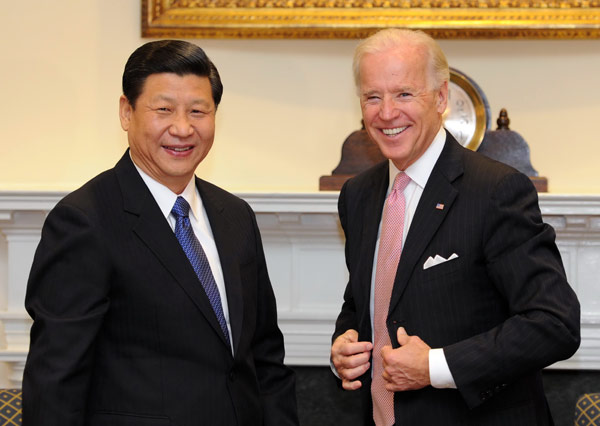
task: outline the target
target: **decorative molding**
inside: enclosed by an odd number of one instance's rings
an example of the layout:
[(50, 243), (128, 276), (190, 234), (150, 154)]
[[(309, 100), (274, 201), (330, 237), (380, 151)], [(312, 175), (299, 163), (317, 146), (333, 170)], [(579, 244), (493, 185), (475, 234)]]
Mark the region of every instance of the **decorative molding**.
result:
[[(347, 278), (344, 256), (344, 239), (337, 215), (337, 192), (312, 193), (252, 193), (238, 194), (247, 201), (255, 211), (261, 232), (271, 279), (277, 299), (280, 325), (286, 341), (286, 362), (292, 365), (328, 365), (331, 336), (340, 307)], [(14, 192), (0, 192), (0, 360), (8, 367), (0, 370), (0, 386), (19, 386), (27, 353), (31, 322), (23, 306), (27, 276), (45, 216), (66, 193), (62, 192)], [(557, 241), (570, 282), (578, 294), (582, 307), (582, 343), (580, 349), (571, 359), (555, 364), (552, 368), (600, 370), (600, 260), (600, 195), (574, 195), (540, 194), (540, 207), (545, 221), (553, 225), (557, 233)]]
[(211, 38), (364, 38), (381, 28), (396, 27), (425, 30), (436, 38), (545, 38), (561, 39), (600, 38), (600, 0), (359, 0), (170, 0), (142, 0), (142, 37)]

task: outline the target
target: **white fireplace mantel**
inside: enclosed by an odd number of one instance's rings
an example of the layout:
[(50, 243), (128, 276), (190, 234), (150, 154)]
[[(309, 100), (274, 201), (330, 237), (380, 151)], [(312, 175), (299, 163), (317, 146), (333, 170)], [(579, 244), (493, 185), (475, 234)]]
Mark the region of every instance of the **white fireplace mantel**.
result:
[[(248, 201), (256, 213), (263, 240), (271, 279), (277, 298), (280, 325), (285, 337), (287, 363), (293, 365), (328, 365), (330, 341), (335, 319), (339, 311), (347, 278), (343, 249), (344, 239), (337, 216), (337, 192), (318, 192), (314, 193), (246, 193), (238, 195)], [(20, 386), (29, 340), (30, 320), (23, 306), (27, 278), (45, 216), (65, 193), (61, 192), (0, 192), (0, 386)], [(570, 282), (577, 293), (582, 307), (582, 343), (577, 353), (568, 360), (555, 364), (552, 368), (600, 370), (600, 195), (576, 195), (540, 194), (540, 207), (545, 220), (557, 230), (557, 241)]]

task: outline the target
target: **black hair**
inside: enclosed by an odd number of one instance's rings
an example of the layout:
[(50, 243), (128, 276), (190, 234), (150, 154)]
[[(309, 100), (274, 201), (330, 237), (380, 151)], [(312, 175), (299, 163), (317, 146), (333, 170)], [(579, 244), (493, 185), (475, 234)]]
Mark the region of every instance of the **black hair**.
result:
[(211, 86), (212, 98), (217, 108), (222, 98), (223, 86), (216, 67), (200, 47), (189, 42), (178, 40), (160, 40), (146, 43), (134, 51), (129, 58), (125, 66), (122, 81), (123, 94), (128, 100), (131, 106), (135, 109), (135, 104), (143, 89), (144, 83), (149, 75), (161, 73), (172, 73), (182, 76), (190, 74), (208, 78)]

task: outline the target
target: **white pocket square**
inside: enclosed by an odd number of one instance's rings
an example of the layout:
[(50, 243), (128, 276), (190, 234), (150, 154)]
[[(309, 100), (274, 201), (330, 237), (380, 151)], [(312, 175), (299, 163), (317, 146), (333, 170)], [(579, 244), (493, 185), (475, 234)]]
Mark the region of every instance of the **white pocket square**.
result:
[(439, 255), (435, 255), (435, 257), (429, 257), (423, 265), (424, 270), (443, 263), (454, 259), (458, 258), (458, 254), (454, 253), (451, 255), (446, 259)]

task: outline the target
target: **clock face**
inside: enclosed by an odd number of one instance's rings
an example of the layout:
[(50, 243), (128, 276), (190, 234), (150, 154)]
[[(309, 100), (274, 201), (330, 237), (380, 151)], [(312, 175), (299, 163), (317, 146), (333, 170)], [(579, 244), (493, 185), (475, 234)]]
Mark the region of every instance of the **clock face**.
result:
[(448, 94), (448, 105), (444, 115), (444, 127), (464, 146), (474, 151), (478, 148), (491, 121), (489, 106), (484, 93), (475, 82), (463, 73), (450, 67), (450, 78)]

